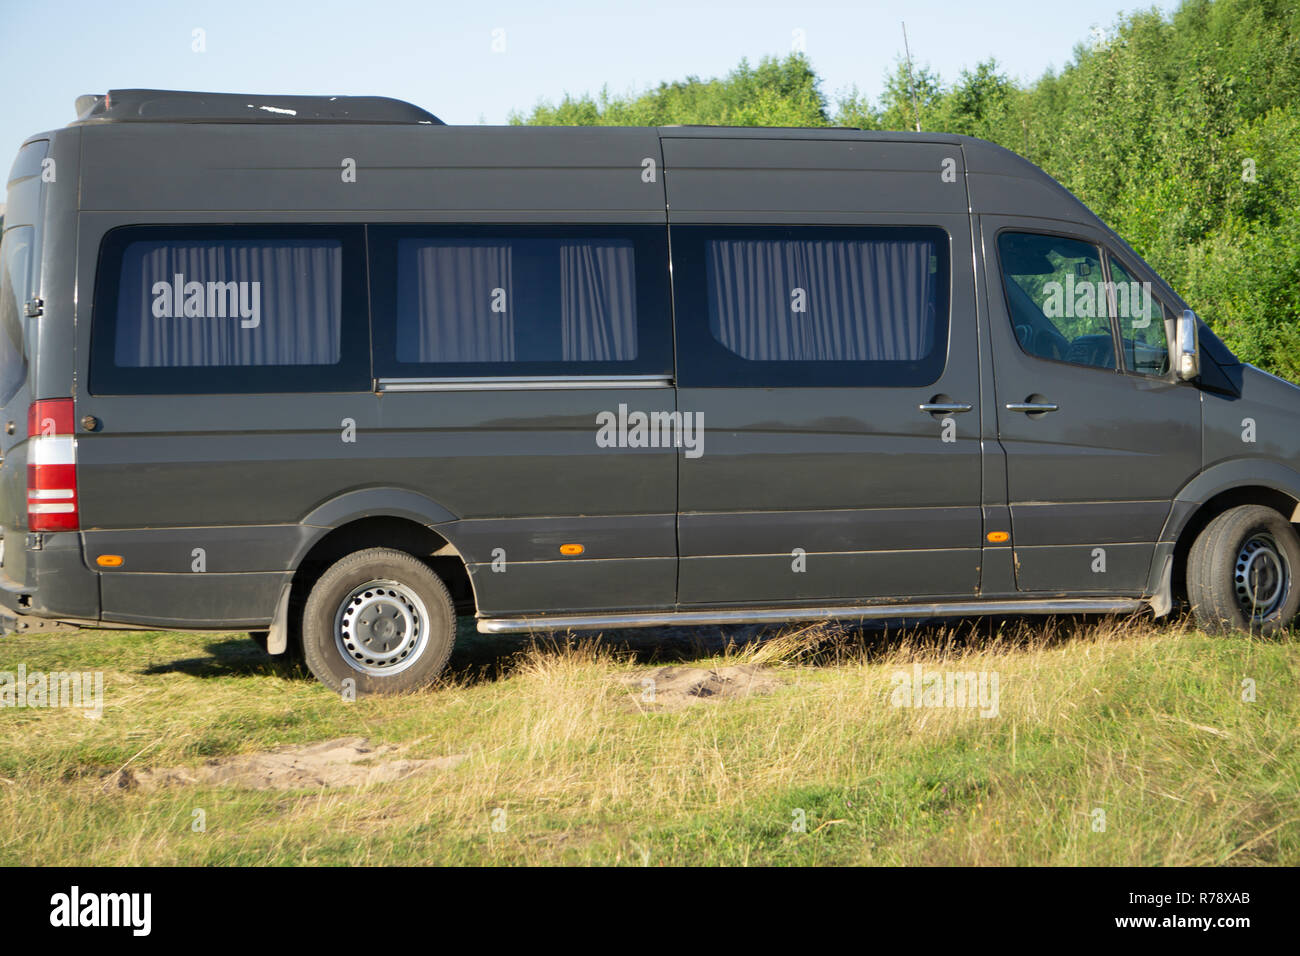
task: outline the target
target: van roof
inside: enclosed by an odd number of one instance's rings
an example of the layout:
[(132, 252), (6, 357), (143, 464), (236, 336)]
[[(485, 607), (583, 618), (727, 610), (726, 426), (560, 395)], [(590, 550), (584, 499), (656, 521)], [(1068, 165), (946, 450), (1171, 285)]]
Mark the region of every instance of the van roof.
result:
[[(438, 117), (413, 103), (384, 96), (310, 96), (232, 92), (196, 92), (181, 90), (110, 90), (106, 93), (77, 96), (77, 117), (69, 126), (148, 122), (152, 124), (260, 124), (284, 126), (364, 124), (446, 126)], [(881, 142), (974, 143), (983, 145), (983, 140), (947, 133), (915, 133), (909, 130), (864, 130), (856, 126), (717, 126), (709, 124), (666, 124), (652, 128), (669, 137), (724, 137), (730, 139), (768, 139), (775, 133), (811, 139), (853, 139)], [(532, 127), (554, 131), (578, 129), (570, 126)], [(590, 134), (591, 127), (580, 127)]]
[[(77, 118), (68, 126), (97, 125), (102, 123), (261, 124), (284, 125), (326, 124), (447, 125), (443, 120), (414, 104), (389, 97), (222, 93), (143, 89), (117, 89), (104, 94), (85, 94), (75, 100)], [(775, 133), (802, 138), (828, 139), (847, 138), (872, 141), (917, 141), (959, 144), (965, 141), (982, 142), (959, 135), (931, 132), (865, 130), (855, 127), (739, 127), (704, 124), (666, 124), (656, 128), (665, 136), (684, 137), (769, 138)], [(574, 127), (534, 127), (538, 129), (568, 130)]]
[(127, 89), (80, 96), (76, 101), (77, 119), (71, 125), (106, 122), (275, 123), (329, 123), (445, 125), (436, 116), (412, 104), (387, 97), (276, 95), (193, 92), (146, 89)]

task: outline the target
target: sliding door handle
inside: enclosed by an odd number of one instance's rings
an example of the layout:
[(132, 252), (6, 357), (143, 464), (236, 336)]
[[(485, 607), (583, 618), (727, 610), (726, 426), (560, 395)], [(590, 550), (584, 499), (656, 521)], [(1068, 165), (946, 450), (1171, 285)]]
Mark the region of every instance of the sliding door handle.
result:
[(1021, 412), (1029, 414), (1038, 414), (1057, 411), (1059, 407), (1056, 403), (1046, 402), (1021, 402), (1017, 403), (1009, 403), (1005, 406), (1008, 411)]
[(933, 414), (941, 413), (946, 414), (967, 412), (973, 409), (972, 403), (948, 402), (930, 402), (921, 404), (918, 407), (921, 411)]

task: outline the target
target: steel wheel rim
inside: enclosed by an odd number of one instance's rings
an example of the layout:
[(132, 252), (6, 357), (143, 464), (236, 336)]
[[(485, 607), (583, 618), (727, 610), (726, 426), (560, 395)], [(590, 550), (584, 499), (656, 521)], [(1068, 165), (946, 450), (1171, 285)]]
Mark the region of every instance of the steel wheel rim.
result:
[(1238, 603), (1253, 623), (1262, 623), (1278, 613), (1287, 598), (1290, 587), (1290, 570), (1286, 560), (1272, 535), (1265, 533), (1259, 533), (1250, 537), (1239, 550), (1234, 566), (1234, 589)]
[(335, 618), (334, 634), (337, 648), (345, 661), (356, 671), (371, 676), (387, 676), (399, 673), (414, 664), (424, 652), (429, 640), (429, 617), (423, 601), (411, 588), (399, 582), (388, 580), (372, 580), (353, 589), (341, 603)]

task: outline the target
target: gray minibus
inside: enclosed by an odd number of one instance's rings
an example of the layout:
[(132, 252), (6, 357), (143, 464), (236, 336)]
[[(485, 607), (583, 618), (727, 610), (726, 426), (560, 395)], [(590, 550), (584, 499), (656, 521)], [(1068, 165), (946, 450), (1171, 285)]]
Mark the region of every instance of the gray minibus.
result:
[(1144, 260), (1065, 189), (1031, 163), (987, 142), (955, 135), (826, 129), (456, 127), (394, 99), (120, 91), (79, 98), (75, 122), (25, 141), (9, 174), (0, 258), (0, 601), (9, 613), (91, 626), (250, 631), (273, 653), (301, 650), (312, 672), (336, 691), (399, 692), (430, 684), (448, 661), (460, 613), (485, 633), (806, 620), (1168, 611), (1185, 601), (1205, 628), (1273, 633), (1295, 617), (1300, 556), (1300, 389), (1239, 361)]

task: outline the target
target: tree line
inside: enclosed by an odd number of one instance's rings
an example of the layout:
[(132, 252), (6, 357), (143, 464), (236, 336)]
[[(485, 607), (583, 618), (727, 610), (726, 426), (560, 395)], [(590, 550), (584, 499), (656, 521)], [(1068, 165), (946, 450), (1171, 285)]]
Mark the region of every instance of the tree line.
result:
[(1293, 380), (1300, 380), (1300, 0), (1186, 0), (1168, 17), (1153, 9), (1130, 14), (1076, 44), (1068, 64), (1024, 85), (1009, 78), (991, 58), (949, 80), (925, 66), (898, 61), (887, 73), (882, 94), (874, 101), (853, 89), (830, 99), (808, 56), (799, 53), (742, 63), (722, 78), (691, 77), (635, 93), (566, 95), (558, 104), (542, 102), (526, 113), (513, 113), (510, 122), (545, 125), (647, 125), (833, 126), (960, 133), (990, 140), (1027, 157), (1066, 186), (1143, 255), (1217, 331), (1242, 359)]

